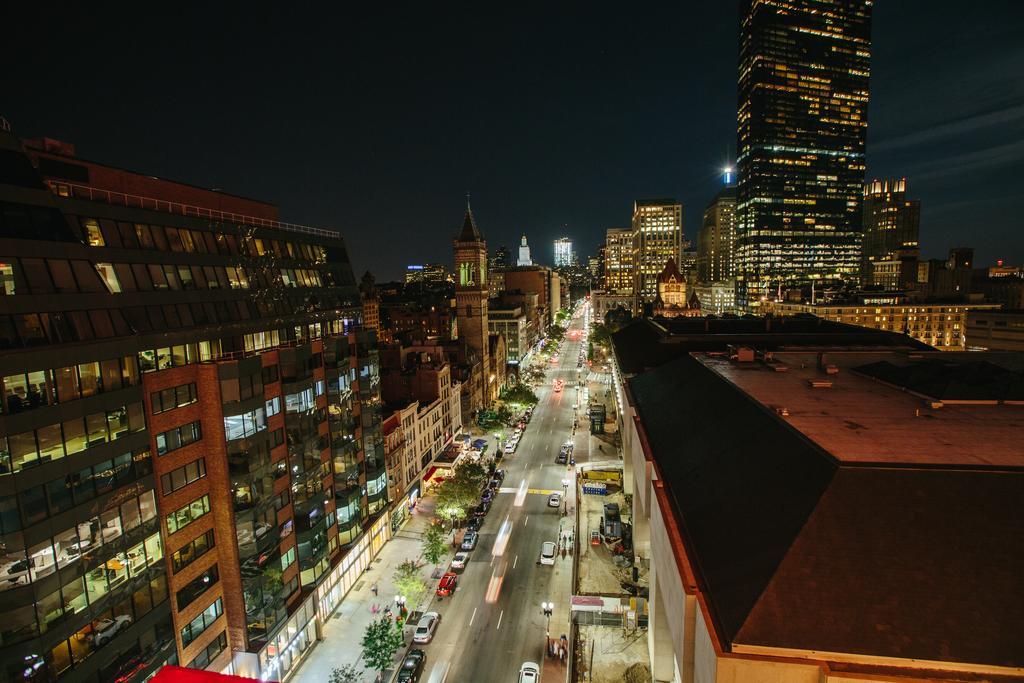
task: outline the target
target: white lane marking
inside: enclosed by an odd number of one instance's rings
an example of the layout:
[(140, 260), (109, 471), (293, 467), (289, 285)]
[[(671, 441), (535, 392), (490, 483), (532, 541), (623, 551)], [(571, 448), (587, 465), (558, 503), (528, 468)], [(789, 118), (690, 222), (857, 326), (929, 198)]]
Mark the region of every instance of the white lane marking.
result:
[(499, 621), (498, 619), (496, 630), (500, 630), (501, 621), (503, 616), (503, 609), (499, 615)]
[(469, 626), (472, 626), (475, 616), (477, 612), (477, 608), (475, 607), (474, 607), (469, 624)]
[(516, 567), (517, 561), (518, 559), (518, 555), (516, 555), (514, 559), (513, 566), (512, 568), (515, 569)]
[(528, 524), (529, 516), (530, 515), (526, 515), (524, 522), (524, 526), (526, 526)]

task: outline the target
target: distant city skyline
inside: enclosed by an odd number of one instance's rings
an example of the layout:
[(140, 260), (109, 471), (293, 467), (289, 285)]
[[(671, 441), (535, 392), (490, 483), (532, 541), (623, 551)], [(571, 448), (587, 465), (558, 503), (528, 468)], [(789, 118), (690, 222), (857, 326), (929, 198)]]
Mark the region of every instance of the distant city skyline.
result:
[[(46, 31), (20, 31), (8, 37), (2, 50), (14, 69), (0, 111), (20, 137), (49, 136), (76, 144), (80, 155), (138, 171), (278, 202), (283, 219), (342, 231), (355, 269), (398, 280), (408, 263), (451, 261), (445, 247), (460, 227), (466, 190), (493, 246), (515, 248), (523, 232), (538, 246), (570, 231), (580, 259), (595, 254), (609, 227), (628, 224), (633, 200), (673, 195), (689, 208), (683, 234), (695, 242), (702, 208), (719, 192), (721, 169), (735, 157), (737, 30), (735, 2), (667, 8), (657, 24), (631, 29), (627, 11), (593, 11), (580, 31), (578, 15), (568, 7), (551, 9), (540, 24), (531, 16), (488, 17), (423, 8), (389, 18), (387, 34), (360, 28), (344, 41), (330, 40), (333, 21), (310, 26), (306, 16), (274, 17), (278, 51), (225, 50), (208, 36), (234, 27), (239, 17), (227, 7), (204, 7), (201, 33), (189, 11), (141, 27), (129, 16), (100, 11), (76, 14), (74, 21), (44, 23), (45, 9), (16, 8), (9, 20), (25, 26), (47, 26)], [(1024, 16), (1020, 2), (992, 0), (983, 12), (964, 12), (961, 4), (916, 2), (880, 3), (874, 8), (866, 178), (906, 177), (921, 203), (922, 257), (942, 257), (952, 245), (974, 245), (978, 264), (1024, 261), (1017, 207), (1024, 195), (1011, 169), (1024, 162), (1024, 93), (1010, 83), (1024, 68), (1024, 48), (1013, 30)], [(224, 100), (224, 78), (209, 71), (215, 61), (218, 74), (231, 74), (232, 92), (249, 93), (243, 116), (234, 105), (199, 111), (195, 103)], [(71, 61), (88, 75), (40, 88)], [(358, 8), (348, 24), (369, 27), (380, 24), (374, 8)], [(246, 16), (247, 31), (257, 35), (268, 18)], [(101, 64), (118, 63), (119, 78), (103, 78)], [(637, 107), (628, 94), (640, 90), (656, 93)], [(537, 37), (525, 51), (519, 39), (527, 28)], [(78, 50), (82, 33), (92, 36), (87, 54)], [(330, 89), (307, 88), (316, 81), (335, 83)], [(539, 113), (531, 102), (539, 97), (549, 104)]]

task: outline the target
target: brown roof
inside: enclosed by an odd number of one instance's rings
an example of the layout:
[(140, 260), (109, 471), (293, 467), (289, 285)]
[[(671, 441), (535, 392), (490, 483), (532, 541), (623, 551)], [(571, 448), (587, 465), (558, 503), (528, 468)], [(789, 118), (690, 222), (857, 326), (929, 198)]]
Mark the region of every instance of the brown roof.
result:
[[(947, 447), (944, 458), (921, 461), (920, 444), (941, 452), (944, 440), (925, 433), (932, 421), (901, 418), (912, 430), (895, 438), (862, 415), (853, 415), (850, 427), (831, 414), (812, 435), (816, 400), (847, 392), (843, 405), (854, 409), (859, 394), (874, 412), (889, 401), (900, 411), (900, 391), (840, 370), (840, 385), (810, 390), (803, 402), (790, 402), (800, 414), (780, 415), (754, 383), (778, 380), (779, 396), (797, 392), (798, 371), (778, 372), (760, 363), (731, 363), (729, 372), (705, 356), (684, 355), (632, 378), (628, 386), (684, 540), (686, 555), (709, 606), (712, 624), (726, 646), (740, 651), (746, 646), (1012, 667), (1024, 667), (1024, 469), (1005, 459), (998, 464), (955, 454), (965, 448), (979, 454), (988, 451), (984, 426), (972, 433), (972, 438)], [(958, 406), (957, 429), (971, 431), (970, 417), (993, 428), (1012, 406)], [(858, 434), (862, 445), (887, 443), (892, 457), (879, 464), (859, 460), (845, 433)], [(838, 441), (827, 440), (828, 431), (839, 432)], [(822, 403), (820, 409), (829, 414), (836, 407)], [(1011, 442), (997, 446), (1006, 454)], [(837, 351), (829, 359), (841, 364)], [(905, 458), (896, 457), (902, 444)]]

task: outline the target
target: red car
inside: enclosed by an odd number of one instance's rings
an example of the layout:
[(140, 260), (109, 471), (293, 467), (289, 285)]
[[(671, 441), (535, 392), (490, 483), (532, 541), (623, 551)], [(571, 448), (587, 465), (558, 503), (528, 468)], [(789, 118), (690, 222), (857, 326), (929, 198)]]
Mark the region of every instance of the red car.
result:
[(456, 588), (458, 577), (454, 572), (447, 572), (441, 579), (436, 592), (437, 595), (442, 597), (451, 595)]

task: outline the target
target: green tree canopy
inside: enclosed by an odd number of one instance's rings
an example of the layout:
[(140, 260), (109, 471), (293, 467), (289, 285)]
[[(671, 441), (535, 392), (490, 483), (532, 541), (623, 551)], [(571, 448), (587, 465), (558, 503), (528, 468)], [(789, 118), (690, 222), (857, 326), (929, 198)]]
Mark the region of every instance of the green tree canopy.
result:
[(520, 383), (503, 391), (500, 398), (505, 401), (515, 403), (532, 405), (538, 403), (538, 397), (526, 384)]
[(393, 579), (396, 592), (404, 598), (410, 610), (414, 610), (427, 590), (427, 585), (420, 573), (418, 565), (413, 560), (408, 560), (399, 564), (394, 571)]
[(607, 325), (600, 323), (595, 323), (592, 327), (591, 341), (600, 346), (607, 347), (611, 341), (611, 331)]
[(340, 667), (334, 668), (329, 678), (329, 683), (360, 683), (363, 671), (353, 664), (347, 664)]
[(440, 523), (432, 523), (428, 527), (424, 536), (423, 547), (423, 556), (432, 564), (437, 565), (447, 552), (448, 545), (446, 540), (445, 533)]
[(565, 338), (565, 329), (559, 325), (555, 324), (547, 326), (546, 335), (552, 342), (558, 342)]
[(403, 638), (401, 629), (393, 619), (385, 617), (374, 621), (367, 625), (362, 641), (362, 655), (364, 660), (372, 669), (378, 671), (378, 680), (382, 679), (384, 671), (392, 666), (394, 656), (403, 644)]

